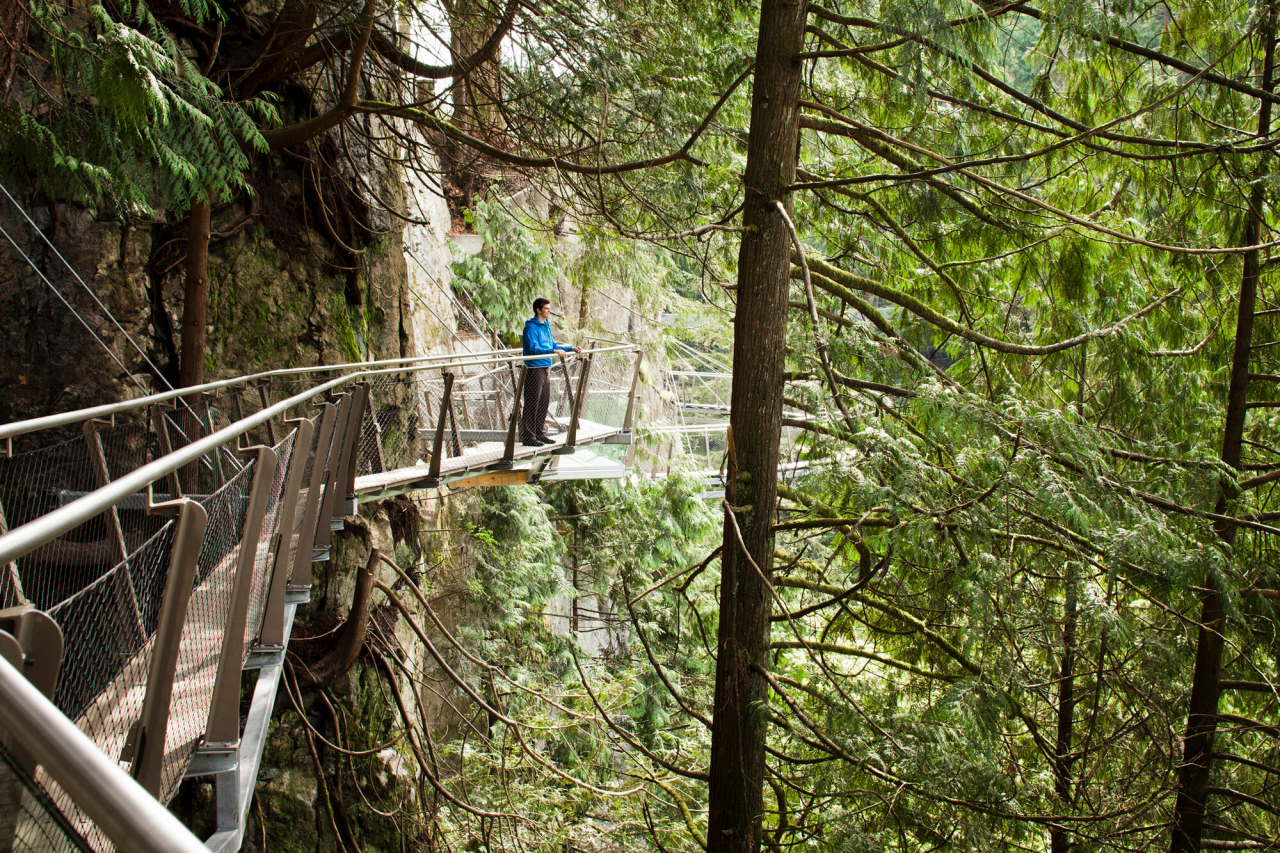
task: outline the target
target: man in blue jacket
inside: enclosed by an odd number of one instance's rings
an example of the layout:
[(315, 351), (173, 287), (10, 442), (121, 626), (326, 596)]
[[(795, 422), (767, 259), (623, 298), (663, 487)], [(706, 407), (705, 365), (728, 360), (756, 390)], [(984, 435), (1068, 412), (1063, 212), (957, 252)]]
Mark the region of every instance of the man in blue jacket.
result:
[(532, 304), (534, 316), (525, 322), (522, 338), (524, 356), (545, 356), (524, 360), (527, 368), (524, 386), (524, 397), (520, 428), (520, 442), (528, 447), (555, 443), (547, 436), (545, 422), (549, 404), (550, 392), (549, 369), (553, 361), (551, 357), (557, 352), (581, 352), (580, 348), (559, 344), (554, 340), (549, 326), (550, 300), (539, 296)]

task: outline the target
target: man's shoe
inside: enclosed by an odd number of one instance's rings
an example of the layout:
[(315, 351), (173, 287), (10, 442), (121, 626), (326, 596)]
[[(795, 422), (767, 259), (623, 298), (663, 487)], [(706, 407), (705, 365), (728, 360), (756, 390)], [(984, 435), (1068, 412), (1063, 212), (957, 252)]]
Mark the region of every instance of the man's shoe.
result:
[(556, 443), (556, 441), (544, 436), (537, 439), (541, 445), (551, 445)]

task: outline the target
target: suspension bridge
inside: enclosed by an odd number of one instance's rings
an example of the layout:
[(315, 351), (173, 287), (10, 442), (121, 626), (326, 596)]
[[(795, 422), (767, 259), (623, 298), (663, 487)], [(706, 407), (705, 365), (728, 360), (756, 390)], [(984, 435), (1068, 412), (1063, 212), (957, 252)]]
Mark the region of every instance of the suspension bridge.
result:
[[(594, 339), (580, 357), (559, 360), (552, 370), (552, 445), (527, 448), (516, 442), (525, 371), (517, 350), (276, 371), (0, 426), (0, 770), (0, 851), (238, 851), (296, 611), (310, 596), (312, 564), (328, 559), (332, 534), (361, 503), (425, 488), (524, 483), (617, 474), (606, 455), (575, 465), (575, 452), (590, 445), (631, 444), (641, 355), (634, 345)], [(216, 785), (217, 827), (211, 838), (198, 839), (163, 807), (187, 777), (211, 777)], [(258, 671), (247, 714), (241, 721), (242, 673)]]

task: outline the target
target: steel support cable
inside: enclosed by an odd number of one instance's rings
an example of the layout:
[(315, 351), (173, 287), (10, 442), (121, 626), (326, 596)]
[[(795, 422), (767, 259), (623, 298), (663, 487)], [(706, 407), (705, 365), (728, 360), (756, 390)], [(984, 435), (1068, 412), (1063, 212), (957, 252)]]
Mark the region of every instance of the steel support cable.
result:
[[(33, 229), (57, 256), (110, 320), (151, 368), (157, 378), (170, 390), (174, 390), (163, 374), (117, 320), (72, 266), (1, 183), (0, 190), (11, 202)], [(95, 340), (121, 369), (145, 394), (150, 390), (130, 371), (59, 290), (17, 243), (11, 235), (0, 226), (0, 231), (21, 256), (49, 287), (64, 305), (82, 324)], [(189, 443), (190, 438), (180, 424), (173, 422), (172, 427)], [(195, 417), (196, 411), (185, 398), (180, 398), (180, 403)], [(212, 464), (207, 460), (202, 460), (207, 468)]]
[[(411, 249), (406, 245), (404, 250), (427, 276), (444, 291), (452, 303), (458, 308), (463, 308), (451, 292), (451, 288), (437, 279)], [(463, 310), (463, 315), (476, 333), (483, 337), (485, 333), (467, 311)], [(468, 297), (475, 301), (473, 296), (468, 292)], [(423, 299), (419, 294), (418, 299)]]
[[(165, 386), (172, 390), (173, 386), (164, 378), (163, 374), (142, 349), (117, 320), (110, 311), (57, 248), (36, 224), (29, 215), (2, 183), (0, 183), (0, 190), (9, 200), (45, 243), (62, 262), (112, 323), (125, 337)], [(10, 243), (14, 242), (10, 236)]]
[(148, 390), (123, 363), (71, 304), (52, 282), (45, 275), (28, 255), (23, 250), (3, 226), (0, 226), (0, 232), (9, 242), (19, 254), (53, 292), (64, 305), (81, 323), (95, 340), (108, 354), (124, 373), (130, 377), (145, 394)]
[[(413, 295), (432, 315), (441, 326), (447, 328), (450, 334), (457, 342), (465, 347), (467, 343), (457, 334), (456, 325), (456, 321), (450, 325), (444, 321), (425, 298), (410, 284), (406, 283), (410, 291)], [(426, 270), (413, 254), (405, 247), (406, 254), (410, 254), (418, 264), (426, 273)]]

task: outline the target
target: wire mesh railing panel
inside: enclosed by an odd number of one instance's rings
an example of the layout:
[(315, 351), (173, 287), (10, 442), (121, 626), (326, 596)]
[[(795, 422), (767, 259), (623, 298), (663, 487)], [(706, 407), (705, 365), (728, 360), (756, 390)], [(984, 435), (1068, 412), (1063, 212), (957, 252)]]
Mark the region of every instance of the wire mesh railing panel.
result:
[(137, 718), (135, 714), (125, 721), (117, 720), (115, 708), (138, 690), (138, 708), (141, 702), (140, 690), (145, 686), (145, 675), (164, 591), (175, 523), (168, 521), (149, 541), (111, 570), (47, 611), (63, 632), (65, 652), (53, 702), (109, 755), (118, 755), (129, 725)]
[(668, 374), (667, 381), (682, 405), (711, 409), (727, 409), (730, 405), (732, 381), (731, 374), (694, 371), (673, 371)]
[[(129, 558), (48, 612), (63, 631), (65, 649), (63, 663), (53, 702), (86, 733), (105, 754), (118, 760), (142, 711), (176, 523), (170, 521)], [(40, 782), (63, 814), (97, 850), (108, 850), (112, 847), (65, 792), (49, 779), (41, 777)]]
[(104, 427), (95, 430), (101, 443), (108, 479), (115, 480), (135, 470), (155, 457), (155, 438), (148, 420), (144, 420)]
[(258, 540), (244, 638), (245, 656), (260, 635), (274, 555), (272, 545), (278, 532), (283, 499), (289, 466), (293, 463), (295, 441), (298, 432), (294, 430), (274, 447), (277, 457), (276, 468), (267, 501), (263, 524)]
[(374, 377), (369, 382), (369, 394), (356, 450), (357, 475), (376, 473), (412, 466), (425, 457), (427, 450), (420, 436), (420, 430), (430, 422), (428, 412), (438, 412), (444, 381), (437, 370), (434, 376), (424, 371), (416, 373), (400, 373)]
[[(79, 496), (98, 487), (86, 440), (81, 435), (55, 445), (24, 452), (0, 460), (0, 504), (5, 530), (12, 529), (41, 517), (66, 502), (70, 496)], [(108, 536), (108, 520), (104, 513), (20, 558), (17, 565), (24, 597), (44, 611), (89, 583), (122, 559), (118, 543)]]
[(165, 803), (176, 790), (206, 729), (227, 620), (232, 605), (232, 590), (255, 467), (251, 462), (224, 486), (201, 501), (208, 515), (206, 530), (197, 562), (197, 575), (189, 602), (178, 653), (161, 777), (160, 800)]
[(636, 353), (627, 351), (611, 351), (592, 355), (588, 385), (580, 417), (584, 421), (618, 429), (624, 426), (629, 403), (636, 362)]
[(18, 763), (9, 751), (0, 746), (0, 850), (16, 853), (86, 853), (93, 849), (71, 824), (46, 793)]

